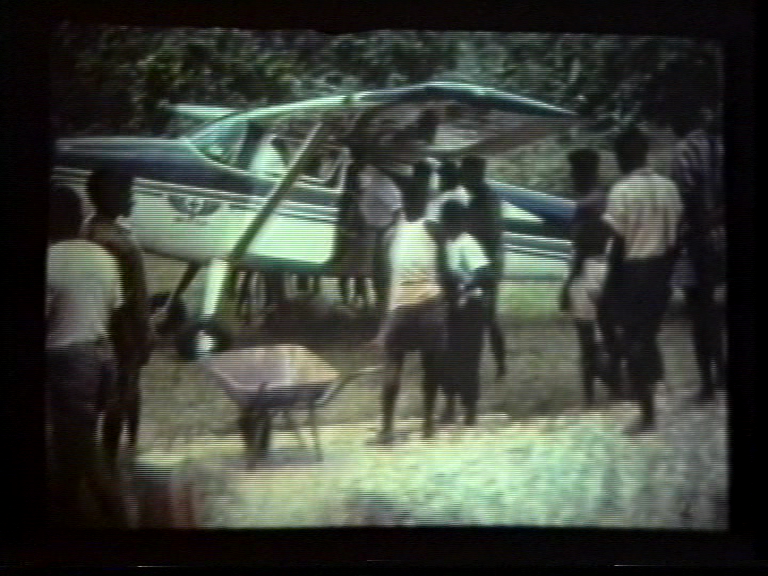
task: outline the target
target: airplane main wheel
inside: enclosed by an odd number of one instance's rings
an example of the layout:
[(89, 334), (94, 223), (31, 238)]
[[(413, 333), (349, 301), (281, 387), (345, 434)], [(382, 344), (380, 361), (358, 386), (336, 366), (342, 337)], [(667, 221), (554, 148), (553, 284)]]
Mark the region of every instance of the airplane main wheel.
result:
[[(186, 321), (187, 317), (186, 307), (183, 301), (177, 299), (170, 308), (168, 316), (165, 321), (158, 325), (157, 329), (160, 334), (170, 334), (180, 329)], [(150, 300), (150, 308), (151, 314), (155, 314), (165, 306), (171, 296), (171, 292), (162, 292), (152, 296)]]
[(176, 348), (179, 355), (183, 360), (194, 361), (208, 355), (223, 351), (231, 347), (232, 337), (228, 330), (216, 322), (210, 321), (192, 323), (181, 331), (176, 339)]

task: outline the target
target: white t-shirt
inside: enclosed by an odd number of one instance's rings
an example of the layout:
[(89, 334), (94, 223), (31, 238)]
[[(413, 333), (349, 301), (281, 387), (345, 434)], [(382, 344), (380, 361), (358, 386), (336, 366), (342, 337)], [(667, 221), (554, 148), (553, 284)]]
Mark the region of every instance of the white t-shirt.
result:
[(465, 291), (464, 286), (470, 282), (474, 274), (478, 269), (491, 264), (483, 248), (474, 236), (467, 232), (463, 232), (453, 240), (449, 239), (446, 244), (446, 264), (450, 272), (457, 277), (460, 283), (460, 289), (459, 305), (463, 305), (467, 298), (482, 296), (482, 290), (476, 287), (470, 291)]
[(483, 248), (474, 236), (467, 232), (463, 232), (453, 240), (448, 240), (446, 244), (446, 256), (448, 269), (463, 283), (468, 283), (477, 270), (485, 266), (490, 266), (490, 261), (487, 257)]
[(391, 279), (391, 289), (389, 303), (390, 310), (407, 305), (415, 305), (440, 295), (442, 291), (438, 274), (437, 253), (437, 244), (426, 228), (427, 218), (422, 218), (412, 222), (402, 219), (398, 222), (390, 249)]
[(61, 348), (72, 344), (92, 342), (109, 336), (109, 323), (112, 312), (123, 304), (122, 284), (119, 267), (115, 258), (101, 246), (86, 240), (77, 239), (59, 242), (49, 247), (47, 258), (46, 293), (46, 320), (47, 326), (46, 349)]
[(465, 207), (469, 206), (471, 199), (470, 193), (462, 186), (457, 187), (440, 193), (428, 203), (426, 211), (427, 218), (431, 221), (436, 222), (440, 221), (442, 207), (447, 201), (452, 200), (458, 201)]
[(625, 240), (625, 259), (641, 259), (661, 256), (674, 246), (677, 240), (679, 226), (683, 208), (679, 192), (673, 181), (657, 174), (648, 168), (642, 168), (633, 172), (615, 184), (609, 192), (606, 209), (603, 215), (604, 221)]
[(392, 223), (398, 210), (402, 208), (402, 198), (400, 189), (389, 177), (375, 167), (368, 165), (359, 172), (360, 185), (362, 190), (360, 205), (360, 210), (368, 226), (379, 229), (385, 228)]

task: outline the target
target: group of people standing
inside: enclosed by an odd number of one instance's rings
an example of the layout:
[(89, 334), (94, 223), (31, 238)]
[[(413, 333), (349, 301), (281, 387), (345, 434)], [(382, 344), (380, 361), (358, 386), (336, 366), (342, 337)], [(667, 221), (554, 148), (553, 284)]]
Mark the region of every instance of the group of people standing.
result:
[(434, 412), (438, 391), (442, 390), (446, 399), (442, 421), (454, 421), (457, 399), (462, 404), (466, 425), (475, 425), (479, 392), (479, 369), (483, 340), (487, 328), (500, 377), (506, 370), (504, 337), (496, 313), (497, 288), (503, 265), (501, 203), (485, 182), (486, 161), (478, 157), (465, 157), (459, 165), (447, 160), (438, 163), (424, 160), (413, 163), (409, 176), (377, 165), (353, 166), (351, 188), (354, 200), (364, 203), (365, 188), (353, 180), (367, 168), (369, 174), (368, 191), (374, 193), (385, 185), (388, 191), (378, 213), (382, 225), (374, 228), (369, 241), (374, 282), (382, 313), (380, 329), (371, 344), (383, 351), (385, 358), (382, 429), (377, 440), (383, 444), (394, 441), (394, 413), (405, 355), (417, 350), (422, 358), (425, 419), (424, 436), (431, 437), (434, 432)]
[[(572, 226), (574, 253), (571, 269), (561, 293), (561, 308), (572, 313), (580, 342), (582, 382), (587, 403), (595, 401), (594, 382), (598, 377), (605, 383), (613, 400), (629, 396), (639, 404), (641, 417), (626, 430), (630, 434), (648, 432), (655, 427), (654, 393), (656, 384), (664, 378), (664, 365), (657, 337), (676, 282), (683, 287), (702, 386), (694, 400), (704, 403), (714, 399), (716, 387), (725, 385), (722, 309), (715, 301), (715, 289), (725, 282), (722, 174), (722, 140), (716, 125), (703, 123), (699, 110), (679, 109), (671, 126), (680, 140), (675, 151), (670, 178), (662, 176), (647, 164), (649, 138), (635, 127), (624, 131), (615, 139), (614, 150), (622, 177), (608, 190), (599, 185), (599, 153), (587, 148), (570, 153), (571, 174), (578, 200)], [(628, 378), (629, 390), (623, 384), (624, 367)]]
[[(611, 399), (630, 399), (638, 403), (641, 416), (625, 430), (632, 435), (651, 431), (656, 427), (655, 386), (666, 377), (658, 337), (675, 285), (683, 286), (701, 384), (694, 401), (707, 403), (715, 399), (715, 389), (725, 384), (723, 307), (714, 296), (725, 283), (724, 206), (722, 175), (723, 142), (716, 122), (704, 122), (702, 111), (681, 105), (673, 115), (672, 128), (678, 139), (670, 177), (663, 176), (648, 164), (649, 138), (637, 126), (624, 129), (614, 140), (614, 153), (622, 177), (609, 188), (599, 185), (600, 155), (593, 149), (574, 150), (568, 157), (578, 200), (572, 224), (573, 261), (561, 295), (561, 307), (574, 317), (581, 353), (581, 373), (586, 403), (595, 402), (595, 382), (598, 378), (606, 384)], [(484, 181), (485, 160), (477, 157), (466, 157), (459, 168), (445, 161), (434, 171), (426, 161), (413, 163), (411, 178), (397, 186), (403, 194), (385, 205), (389, 224), (377, 230), (373, 248), (386, 256), (386, 266), (374, 265), (373, 275), (380, 274), (377, 286), (385, 304), (382, 324), (374, 343), (384, 350), (386, 364), (382, 405), (383, 419), (378, 441), (392, 443), (394, 411), (405, 353), (413, 350), (422, 353), (425, 438), (434, 435), (433, 414), (439, 389), (446, 397), (445, 421), (453, 421), (457, 397), (464, 404), (466, 425), (475, 424), (479, 392), (478, 373), (485, 328), (489, 331), (500, 374), (504, 372), (504, 341), (495, 313), (498, 283), (502, 275), (501, 219), (499, 201)], [(397, 174), (368, 165), (368, 169), (397, 183)], [(420, 131), (427, 145), (434, 137), (434, 125)], [(438, 174), (438, 194), (430, 193), (432, 171)], [(416, 123), (415, 135), (424, 125)]]
[(91, 523), (97, 517), (112, 525), (125, 525), (125, 510), (118, 480), (118, 452), (123, 431), (127, 432), (129, 449), (135, 449), (138, 438), (140, 402), (139, 383), (141, 369), (148, 361), (155, 338), (152, 325), (142, 253), (130, 230), (120, 219), (130, 215), (132, 206), (131, 177), (109, 169), (100, 169), (93, 172), (87, 183), (88, 196), (96, 211), (88, 221), (83, 221), (83, 209), (79, 196), (69, 188), (55, 187), (50, 195), (46, 290), (46, 413), (51, 509), (54, 519), (67, 524)]
[[(726, 381), (721, 310), (716, 304), (715, 291), (725, 280), (721, 137), (715, 126), (702, 127), (692, 111), (682, 110), (673, 128), (680, 138), (670, 179), (647, 166), (648, 138), (636, 127), (620, 133), (613, 146), (622, 176), (609, 190), (599, 185), (599, 154), (584, 148), (569, 154), (574, 188), (579, 199), (573, 221), (574, 259), (562, 291), (561, 306), (573, 314), (580, 343), (584, 392), (588, 403), (595, 401), (594, 381), (601, 378), (614, 398), (626, 397), (623, 374), (626, 368), (630, 396), (639, 403), (641, 416), (627, 432), (647, 432), (655, 426), (654, 387), (665, 375), (657, 338), (671, 295), (673, 274), (681, 275), (690, 316), (701, 385), (697, 400), (707, 402)], [(476, 425), (481, 350), (487, 330), (499, 377), (506, 372), (504, 335), (497, 317), (498, 286), (503, 272), (502, 218), (500, 201), (485, 181), (486, 161), (473, 155), (459, 162), (422, 160), (398, 165), (375, 162), (366, 149), (351, 146), (353, 157), (341, 206), (342, 231), (352, 235), (354, 245), (365, 246), (383, 319), (374, 342), (386, 358), (379, 443), (394, 441), (394, 413), (406, 353), (420, 352), (423, 367), (424, 437), (432, 437), (438, 391), (445, 396), (444, 422), (455, 421), (457, 400), (462, 405), (465, 425)], [(121, 219), (130, 215), (132, 204), (131, 177), (108, 169), (94, 170), (86, 186), (96, 214), (84, 223), (80, 198), (69, 189), (58, 187), (51, 192), (46, 300), (47, 436), (53, 511), (60, 522), (86, 521), (84, 494), (89, 493), (105, 517), (124, 524), (126, 514), (117, 479), (118, 450), (124, 428), (131, 448), (138, 442), (140, 373), (150, 356), (155, 339), (141, 249)], [(433, 141), (436, 118), (426, 114), (415, 124), (411, 138)]]

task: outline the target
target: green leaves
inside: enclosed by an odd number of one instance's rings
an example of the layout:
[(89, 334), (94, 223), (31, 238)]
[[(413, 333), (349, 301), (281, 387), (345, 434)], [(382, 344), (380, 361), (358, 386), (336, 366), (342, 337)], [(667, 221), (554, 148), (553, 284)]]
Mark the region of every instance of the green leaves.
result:
[[(281, 102), (354, 90), (390, 87), (436, 79), (452, 79), (510, 90), (581, 111), (605, 128), (639, 120), (664, 123), (670, 115), (669, 101), (686, 100), (714, 109), (720, 100), (717, 46), (711, 42), (659, 37), (595, 36), (580, 34), (506, 34), (495, 32), (380, 30), (357, 34), (331, 35), (309, 30), (259, 31), (220, 29), (142, 29), (129, 27), (86, 26), (64, 23), (52, 37), (52, 77), (56, 125), (67, 134), (117, 129), (121, 133), (150, 133), (157, 124), (153, 119), (159, 100), (243, 106)], [(105, 115), (114, 117), (105, 123)]]

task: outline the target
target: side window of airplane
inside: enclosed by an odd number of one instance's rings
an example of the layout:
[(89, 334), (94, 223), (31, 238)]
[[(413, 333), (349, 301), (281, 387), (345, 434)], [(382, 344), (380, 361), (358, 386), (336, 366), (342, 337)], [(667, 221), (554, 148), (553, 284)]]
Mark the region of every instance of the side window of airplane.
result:
[[(263, 138), (258, 150), (254, 156), (249, 168), (251, 172), (270, 179), (276, 179), (282, 176), (302, 145), (302, 140), (270, 134)], [(340, 191), (343, 180), (344, 151), (341, 147), (327, 146), (319, 149), (309, 160), (304, 171), (300, 177), (300, 181)]]
[(248, 128), (246, 121), (239, 118), (235, 118), (215, 123), (192, 138), (192, 142), (203, 154), (216, 161), (231, 166), (236, 166), (239, 156), (239, 152)]

